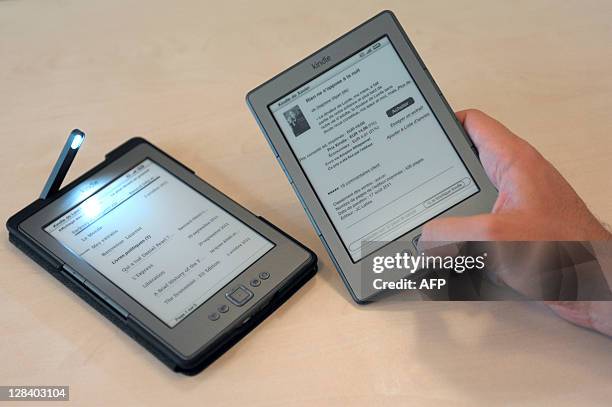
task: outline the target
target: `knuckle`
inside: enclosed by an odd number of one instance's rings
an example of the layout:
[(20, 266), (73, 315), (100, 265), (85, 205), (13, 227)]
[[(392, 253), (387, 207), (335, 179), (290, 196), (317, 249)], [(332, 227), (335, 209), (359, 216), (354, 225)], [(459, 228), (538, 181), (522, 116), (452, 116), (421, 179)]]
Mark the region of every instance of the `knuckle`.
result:
[(481, 116), (479, 117), (486, 116), (486, 115), (484, 112), (479, 109), (475, 108), (469, 108), (465, 110), (466, 115), (473, 116)]
[(492, 216), (483, 220), (481, 225), (482, 229), (483, 237), (486, 240), (497, 240), (501, 234), (502, 226), (497, 218)]
[(523, 164), (535, 164), (541, 162), (543, 159), (542, 155), (532, 145), (526, 141), (522, 139), (518, 139), (516, 149), (516, 155), (520, 160)]

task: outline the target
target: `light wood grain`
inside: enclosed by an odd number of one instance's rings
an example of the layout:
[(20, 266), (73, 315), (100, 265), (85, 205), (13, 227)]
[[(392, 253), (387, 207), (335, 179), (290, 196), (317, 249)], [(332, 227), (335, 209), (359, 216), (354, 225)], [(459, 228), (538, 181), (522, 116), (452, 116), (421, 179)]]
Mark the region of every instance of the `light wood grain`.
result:
[(103, 154), (134, 134), (144, 136), (195, 170), (198, 174), (258, 214), (262, 214), (313, 249), (320, 257), (321, 272), (284, 306), (235, 347), (197, 377), (175, 375), (3, 239), (0, 250), (0, 384), (71, 385), (71, 405), (375, 405), (543, 405), (609, 405), (612, 398), (612, 340), (567, 324), (536, 303), (381, 303), (363, 307), (353, 304), (243, 101), (246, 92), (384, 8), (394, 10), (453, 107), (477, 107), (490, 112), (541, 150), (563, 173), (602, 221), (612, 222), (612, 24), (612, 3), (604, 1), (545, 1), (493, 2), (486, 1), (368, 2), (342, 1), (261, 2), (243, 1), (4, 1), (0, 2), (0, 156), (1, 213), (5, 219), (37, 196), (67, 132), (77, 125), (89, 134), (71, 172), (71, 178), (102, 160)]

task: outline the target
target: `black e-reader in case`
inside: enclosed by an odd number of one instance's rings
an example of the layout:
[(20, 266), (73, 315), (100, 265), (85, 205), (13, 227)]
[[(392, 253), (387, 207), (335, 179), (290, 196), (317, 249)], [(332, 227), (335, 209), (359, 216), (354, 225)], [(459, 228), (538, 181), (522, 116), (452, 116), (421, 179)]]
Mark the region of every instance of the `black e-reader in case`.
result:
[(316, 273), (317, 257), (313, 252), (264, 219), (253, 214), (201, 179), (192, 171), (142, 138), (133, 138), (106, 155), (104, 161), (62, 189), (32, 203), (6, 221), (11, 242), (172, 369), (188, 374), (198, 373), (253, 329)]

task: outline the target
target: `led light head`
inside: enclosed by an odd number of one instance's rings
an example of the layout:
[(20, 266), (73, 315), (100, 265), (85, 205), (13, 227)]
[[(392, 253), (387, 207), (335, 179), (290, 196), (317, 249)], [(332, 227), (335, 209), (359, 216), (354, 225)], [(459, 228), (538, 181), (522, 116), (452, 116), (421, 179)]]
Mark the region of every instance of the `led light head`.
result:
[(77, 129), (75, 129), (70, 133), (71, 141), (70, 147), (73, 151), (79, 148), (84, 140), (85, 136), (85, 134), (81, 131)]

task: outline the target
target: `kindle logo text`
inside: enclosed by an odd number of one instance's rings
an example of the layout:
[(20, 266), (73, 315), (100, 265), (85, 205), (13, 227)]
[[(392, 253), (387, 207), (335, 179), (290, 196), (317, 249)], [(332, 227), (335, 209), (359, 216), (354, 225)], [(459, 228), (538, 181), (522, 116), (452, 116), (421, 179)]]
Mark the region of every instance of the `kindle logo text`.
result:
[(326, 55), (320, 60), (311, 63), (312, 68), (315, 70), (319, 69), (320, 68), (326, 64), (331, 61), (331, 57), (328, 55)]

